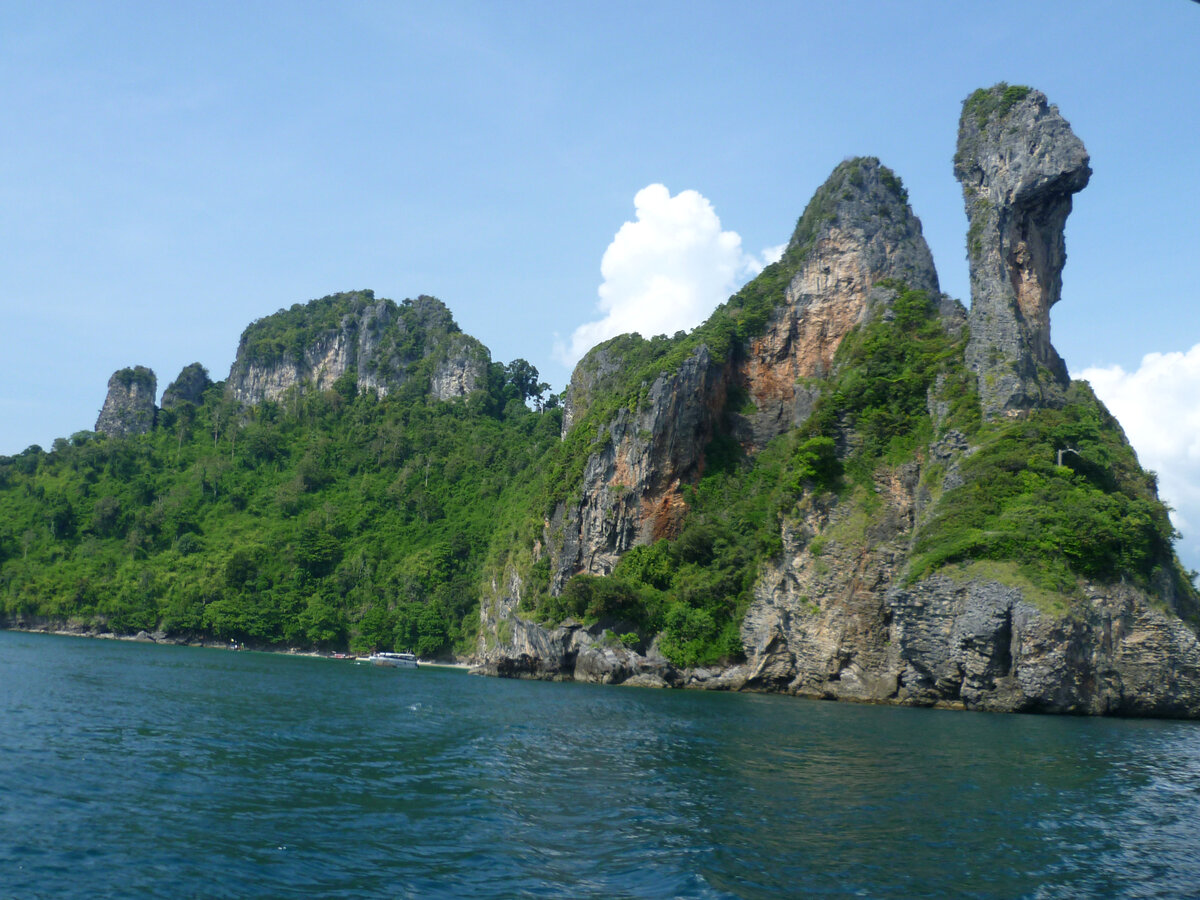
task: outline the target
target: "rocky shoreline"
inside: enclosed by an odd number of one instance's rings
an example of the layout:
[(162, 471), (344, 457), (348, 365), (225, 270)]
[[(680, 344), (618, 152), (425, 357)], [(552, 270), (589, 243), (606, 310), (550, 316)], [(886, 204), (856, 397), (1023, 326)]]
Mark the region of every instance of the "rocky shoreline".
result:
[(1089, 586), (1088, 596), (1060, 615), (1040, 610), (1016, 588), (985, 580), (961, 582), (937, 575), (906, 588), (894, 587), (881, 597), (859, 598), (857, 605), (833, 604), (794, 622), (784, 602), (767, 590), (742, 625), (747, 662), (703, 668), (678, 668), (662, 655), (655, 640), (642, 654), (621, 644), (610, 629), (569, 621), (553, 629), (514, 617), (511, 644), (489, 656), (471, 671), (492, 676), (649, 687), (777, 693), (808, 698), (903, 706), (984, 711), (1200, 719), (1200, 638), (1170, 610), (1157, 608), (1141, 591), (1125, 585)]
[[(171, 635), (162, 631), (148, 632), (143, 630), (133, 634), (124, 634), (99, 629), (94, 626), (77, 623), (19, 619), (0, 623), (0, 630), (28, 633), (38, 633), (62, 636), (161, 644), (167, 645), (201, 647), (217, 649), (229, 648), (232, 642), (194, 635)], [(276, 648), (261, 647), (242, 644), (248, 649), (311, 655), (318, 655), (313, 651), (302, 651), (295, 649), (280, 651)]]
[[(31, 623), (25, 620), (18, 620), (14, 622), (0, 622), (0, 631), (73, 637), (212, 649), (248, 651), (283, 655), (322, 658), (330, 658), (330, 654), (318, 650), (293, 647), (283, 648), (273, 645), (231, 641), (196, 635), (172, 635), (162, 631), (148, 632), (143, 630), (133, 634), (124, 634), (100, 630), (88, 625), (54, 622), (43, 622)], [(474, 668), (471, 663), (460, 661), (430, 660), (420, 659), (419, 664), (425, 667), (458, 669), (466, 671)]]

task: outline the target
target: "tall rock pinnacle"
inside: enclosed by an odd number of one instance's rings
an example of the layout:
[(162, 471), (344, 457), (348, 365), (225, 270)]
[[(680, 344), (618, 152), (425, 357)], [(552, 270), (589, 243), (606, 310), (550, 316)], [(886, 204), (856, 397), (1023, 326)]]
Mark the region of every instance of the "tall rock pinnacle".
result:
[(156, 411), (155, 403), (157, 382), (153, 370), (142, 366), (137, 366), (116, 371), (109, 380), (106, 398), (95, 427), (97, 432), (113, 436), (135, 435), (149, 432), (154, 426)]
[(816, 393), (799, 387), (801, 381), (829, 373), (839, 344), (849, 331), (867, 317), (870, 292), (879, 281), (890, 278), (926, 292), (935, 300), (941, 295), (932, 256), (899, 178), (875, 157), (861, 157), (842, 161), (815, 194), (798, 223), (783, 258), (785, 265), (792, 257), (802, 260), (787, 286), (784, 303), (774, 309), (763, 333), (749, 341), (740, 374), (757, 410), (750, 418), (744, 442), (757, 447), (807, 419)]
[(1061, 298), (1061, 272), (1066, 258), (1063, 226), (1072, 207), (1072, 195), (1086, 186), (1091, 174), (1088, 154), (1079, 138), (1041, 92), (1002, 83), (973, 93), (963, 104), (954, 169), (962, 187), (969, 223), (968, 242), (972, 300), (969, 321), (971, 335), (966, 361), (977, 376), (985, 418), (1019, 414), (1037, 406), (1054, 403), (1069, 380), (1065, 366), (1050, 342), (1049, 308)]

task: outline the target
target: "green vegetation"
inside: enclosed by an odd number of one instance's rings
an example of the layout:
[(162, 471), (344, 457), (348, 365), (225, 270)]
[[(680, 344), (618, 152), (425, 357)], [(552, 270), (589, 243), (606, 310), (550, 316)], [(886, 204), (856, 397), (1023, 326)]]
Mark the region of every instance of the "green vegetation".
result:
[[(146, 435), (118, 439), (81, 431), (47, 453), (34, 446), (16, 457), (0, 457), (0, 619), (44, 619), (101, 625), (120, 632), (144, 630), (238, 639), (261, 645), (410, 649), (423, 655), (443, 655), (473, 645), (486, 549), (511, 508), (525, 509), (542, 476), (540, 462), (559, 441), (560, 410), (534, 411), (523, 400), (540, 396), (536, 370), (523, 361), (491, 367), (488, 386), (465, 400), (446, 402), (356, 392), (352, 375), (325, 392), (310, 390), (241, 410), (226, 397), (223, 383), (210, 387), (199, 406), (186, 403), (160, 413), (158, 428)], [(294, 311), (288, 318), (299, 330), (311, 330)], [(331, 307), (317, 303), (313, 311), (320, 317)]]
[(971, 259), (975, 259), (982, 255), (983, 249), (982, 237), (984, 230), (984, 224), (983, 220), (978, 218), (971, 223), (968, 229), (966, 241), (967, 245), (968, 255)]
[(151, 370), (142, 366), (124, 368), (115, 373), (113, 377), (118, 383), (128, 390), (135, 384), (140, 388), (148, 391), (153, 389), (155, 385), (155, 377)]
[[(335, 295), (251, 325), (242, 339), (260, 361), (300, 357), (306, 342), (346, 327), (347, 315), (365, 329), (389, 315), (400, 327), (377, 327), (385, 358), (406, 360), (406, 380), (385, 398), (359, 391), (353, 370), (326, 391), (300, 390), (248, 409), (234, 404), (222, 384), (210, 385), (200, 401), (162, 410), (152, 433), (123, 439), (84, 432), (0, 460), (0, 620), (46, 620), (250, 641), (262, 645), (410, 649), (428, 657), (472, 650), (477, 635), (480, 595), (514, 568), (523, 575), (521, 613), (551, 624), (572, 618), (603, 627), (607, 644), (645, 650), (657, 636), (662, 653), (681, 666), (707, 665), (740, 657), (739, 627), (764, 566), (782, 554), (782, 524), (815, 508), (843, 505), (845, 514), (807, 544), (815, 569), (836, 565), (835, 549), (871, 543), (879, 480), (902, 466), (918, 471), (933, 506), (915, 535), (906, 577), (994, 578), (1022, 588), (1030, 600), (1055, 615), (1068, 611), (1083, 577), (1100, 582), (1131, 580), (1161, 594), (1172, 588), (1193, 611), (1196, 597), (1174, 559), (1168, 514), (1117, 426), (1084, 384), (1071, 385), (1064, 407), (984, 424), (973, 378), (964, 365), (966, 328), (948, 329), (932, 299), (899, 283), (882, 283), (891, 293), (839, 344), (831, 376), (806, 385), (818, 392), (809, 420), (748, 458), (730, 426), (716, 429), (699, 482), (683, 488), (688, 510), (674, 536), (626, 551), (609, 577), (577, 575), (552, 595), (548, 519), (580, 486), (588, 457), (611, 441), (608, 425), (621, 407), (637, 409), (658, 375), (675, 371), (703, 345), (714, 359), (734, 361), (764, 328), (838, 195), (862, 165), (852, 160), (811, 202), (786, 253), (689, 335), (614, 338), (581, 420), (561, 442), (561, 410), (527, 360), (489, 364), (481, 389), (462, 401), (434, 402), (427, 395), (432, 358), (463, 337), (438, 300), (376, 301), (369, 292)], [(958, 478), (942, 491), (947, 461), (930, 461), (931, 446), (953, 430), (974, 449), (956, 462)], [(754, 406), (736, 390), (727, 396), (727, 426)]]
[[(1165, 506), (1155, 497), (1153, 477), (1143, 472), (1117, 425), (1084, 383), (1073, 383), (1064, 409), (1037, 409), (1025, 419), (992, 423), (979, 429), (972, 440), (979, 448), (960, 465), (965, 484), (946, 492), (935, 516), (919, 535), (910, 577), (919, 577), (947, 564), (981, 559), (1013, 561), (1032, 582), (1046, 588), (1069, 594), (1079, 576), (1102, 582), (1131, 579), (1151, 589), (1164, 573), (1173, 571), (1172, 530)], [(1059, 450), (1071, 449), (1058, 465)]]
[(994, 118), (1004, 118), (1016, 104), (1022, 100), (1031, 92), (1032, 88), (1021, 85), (1011, 85), (1001, 82), (991, 88), (980, 88), (973, 92), (964, 103), (964, 115), (973, 115), (981, 130)]
[(901, 284), (884, 284), (897, 292), (889, 310), (850, 332), (837, 350), (834, 376), (822, 385), (822, 391), (813, 413), (801, 431), (833, 441), (845, 430), (853, 431), (857, 445), (846, 463), (864, 484), (881, 461), (894, 464), (910, 461), (928, 445), (934, 433), (928, 410), (929, 393), (939, 375), (955, 389), (943, 389), (955, 398), (948, 424), (967, 426), (977, 419), (977, 401), (962, 366), (966, 334), (954, 339), (945, 329), (935, 307), (923, 291), (908, 290)]

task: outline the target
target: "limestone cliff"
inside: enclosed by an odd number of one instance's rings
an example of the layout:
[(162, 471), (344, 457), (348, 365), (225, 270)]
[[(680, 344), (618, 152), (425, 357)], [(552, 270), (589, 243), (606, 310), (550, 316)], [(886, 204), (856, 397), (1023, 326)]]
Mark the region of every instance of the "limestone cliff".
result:
[(479, 342), (461, 333), (444, 303), (426, 295), (398, 304), (386, 299), (376, 300), (371, 290), (333, 295), (293, 307), (252, 323), (243, 333), (226, 388), (239, 403), (250, 404), (276, 399), (292, 388), (328, 390), (341, 378), (352, 377), (356, 390), (373, 390), (383, 397), (415, 379), (437, 399), (463, 398), (479, 387), (487, 372), (489, 353)]
[[(681, 488), (701, 475), (706, 446), (720, 426), (729, 428), (752, 451), (807, 418), (815, 395), (810, 383), (828, 373), (842, 338), (869, 315), (873, 286), (891, 278), (941, 297), (932, 257), (899, 179), (875, 158), (855, 158), (838, 165), (807, 206), (773, 275), (785, 285), (779, 302), (768, 310), (763, 331), (718, 364), (706, 344), (699, 343), (673, 371), (663, 372), (633, 390), (635, 405), (623, 405), (602, 422), (587, 418), (594, 397), (613, 394), (631, 357), (647, 353), (646, 342), (621, 338), (601, 344), (578, 363), (565, 397), (563, 437), (575, 426), (597, 429), (597, 448), (589, 455), (576, 500), (558, 505), (546, 535), (551, 554), (552, 589), (558, 591), (574, 573), (609, 574), (620, 555), (632, 546), (675, 535), (686, 508)], [(730, 394), (749, 399), (739, 410), (726, 409)], [(946, 315), (961, 314), (951, 302)], [(885, 305), (890, 293), (875, 295)]]
[(149, 432), (154, 426), (156, 411), (155, 403), (157, 379), (151, 369), (141, 366), (118, 370), (109, 378), (107, 394), (94, 431), (109, 435), (118, 436), (142, 434)]
[(891, 279), (940, 297), (936, 271), (919, 222), (908, 203), (907, 193), (896, 176), (875, 158), (858, 158), (841, 163), (817, 192), (799, 222), (785, 252), (802, 260), (786, 287), (783, 303), (772, 309), (763, 333), (751, 338), (738, 359), (733, 377), (753, 404), (753, 411), (743, 416), (740, 432), (744, 442), (758, 449), (779, 434), (802, 423), (810, 413), (815, 395), (810, 382), (829, 374), (840, 340), (867, 317), (871, 290), (880, 280)]
[(875, 497), (883, 503), (866, 516), (860, 499), (812, 510), (802, 520), (785, 527), (783, 555), (765, 568), (741, 628), (747, 661), (736, 674), (743, 689), (779, 691), (817, 698), (1005, 711), (1200, 717), (1200, 645), (1195, 632), (1167, 604), (1128, 584), (1084, 583), (1075, 598), (1046, 597), (1010, 570), (988, 564), (967, 565), (907, 585), (902, 575), (909, 560), (919, 513), (919, 466), (911, 465), (878, 480)]
[[(632, 407), (621, 407), (609, 421), (597, 423), (596, 448), (588, 457), (576, 499), (558, 504), (546, 531), (551, 555), (552, 589), (557, 591), (574, 573), (609, 574), (621, 554), (635, 545), (674, 535), (686, 507), (680, 487), (696, 478), (702, 468), (705, 449), (724, 403), (724, 370), (714, 363), (706, 346), (701, 345), (671, 373), (662, 373), (645, 390), (643, 401)], [(576, 427), (592, 427), (587, 422)]]
[(562, 437), (566, 437), (575, 423), (585, 417), (594, 396), (616, 388), (616, 377), (622, 372), (623, 356), (618, 342), (609, 341), (594, 348), (575, 366), (571, 380), (563, 396)]
[(1091, 174), (1088, 153), (1058, 111), (1039, 91), (1002, 84), (975, 92), (963, 105), (954, 170), (962, 186), (969, 222), (968, 243), (972, 297), (970, 324), (972, 338), (967, 353), (968, 366), (977, 374), (984, 417), (1014, 414), (1055, 401), (1068, 382), (1067, 369), (1050, 342), (1050, 308), (1060, 299), (1065, 252), (1064, 226), (1072, 207), (1072, 195), (1086, 187)]
[(436, 365), (430, 379), (430, 395), (437, 400), (449, 400), (468, 396), (483, 385), (489, 360), (489, 354), (477, 340), (460, 332), (447, 332), (441, 345), (433, 353)]
[[(970, 215), (971, 313), (940, 293), (931, 258), (899, 181), (873, 158), (842, 163), (810, 203), (783, 257), (689, 337), (613, 339), (581, 360), (566, 398), (563, 457), (582, 461), (531, 549), (514, 555), (484, 593), (478, 659), (490, 674), (649, 685), (777, 691), (822, 698), (990, 710), (1200, 717), (1200, 601), (1173, 554), (1166, 511), (1116, 423), (1085, 385), (1070, 383), (1049, 336), (1049, 309), (1060, 297), (1065, 216), (1090, 175), (1086, 151), (1054, 107), (1037, 91), (998, 85), (965, 101), (955, 164)], [(670, 549), (692, 521), (691, 488), (723, 453), (725, 495), (735, 502), (746, 484), (777, 496), (777, 536), (761, 544), (749, 599), (721, 605), (686, 583), (654, 564), (692, 565), (719, 552)], [(695, 638), (721, 609), (733, 610), (741, 647), (711, 665), (673, 663), (683, 640)], [(626, 586), (558, 621), (534, 595), (567, 596), (577, 574), (606, 575), (617, 569)], [(639, 549), (639, 570), (616, 568), (634, 547)], [(1063, 461), (1057, 450), (1086, 443), (1082, 453)], [(725, 534), (756, 525), (742, 517)]]

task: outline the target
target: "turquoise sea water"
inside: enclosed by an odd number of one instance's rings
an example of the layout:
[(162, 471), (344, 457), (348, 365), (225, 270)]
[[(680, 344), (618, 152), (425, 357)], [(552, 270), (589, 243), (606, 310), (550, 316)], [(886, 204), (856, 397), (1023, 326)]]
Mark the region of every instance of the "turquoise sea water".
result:
[(631, 897), (1194, 897), (1200, 895), (1200, 723), (969, 714), (810, 702), (787, 697), (679, 692), (493, 680), (445, 670), (396, 671), (317, 659), (0, 632), (0, 897)]

